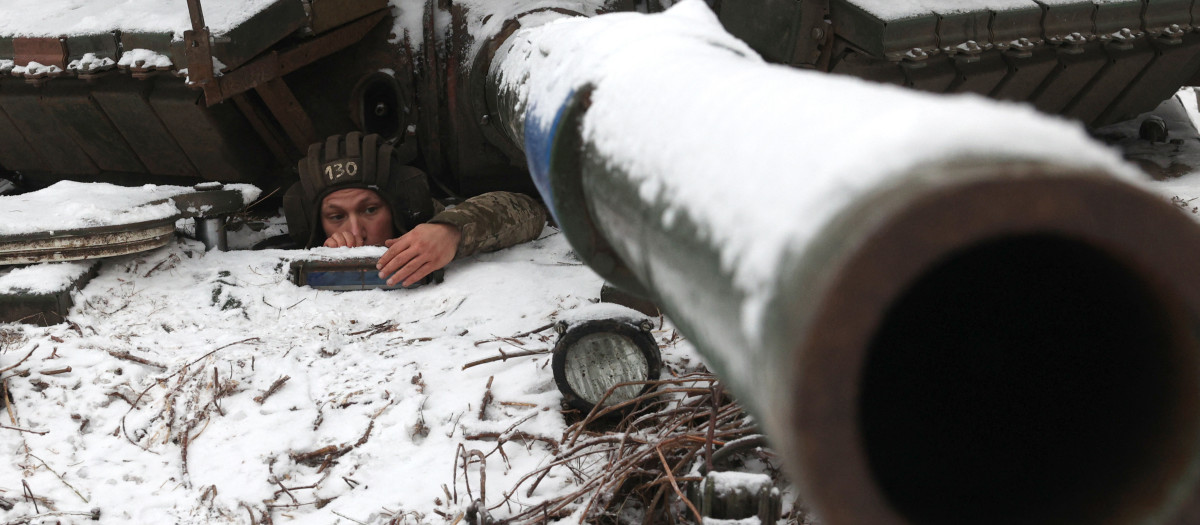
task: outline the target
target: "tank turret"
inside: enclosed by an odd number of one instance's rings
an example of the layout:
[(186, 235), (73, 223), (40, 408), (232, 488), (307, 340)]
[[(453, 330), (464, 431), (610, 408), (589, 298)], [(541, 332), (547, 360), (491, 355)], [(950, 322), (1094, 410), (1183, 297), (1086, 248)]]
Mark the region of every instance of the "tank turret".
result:
[[(140, 19), (136, 13), (114, 13), (101, 2), (90, 3), (86, 14), (72, 9), (37, 19), (0, 8), (0, 113), (0, 172), (32, 189), (63, 179), (191, 184), (205, 180), (285, 185), (306, 146), (327, 136), (355, 130), (378, 133), (404, 146), (407, 159), (425, 169), (444, 192), (470, 194), (497, 189), (532, 192), (523, 155), (503, 138), (487, 108), (484, 78), (491, 54), (509, 33), (549, 13), (589, 16), (613, 11), (660, 10), (671, 1), (591, 0), (584, 2), (418, 2), (291, 0), (244, 2), (193, 0), (169, 7), (124, 3), (123, 8), (153, 11)], [(1000, 99), (1031, 102), (1041, 111), (1069, 116), (1090, 125), (1108, 124), (1152, 109), (1200, 71), (1199, 9), (1181, 0), (999, 0), (969, 4), (947, 0), (896, 3), (886, 0), (707, 0), (727, 30), (770, 62), (869, 79), (939, 93), (973, 92)]]

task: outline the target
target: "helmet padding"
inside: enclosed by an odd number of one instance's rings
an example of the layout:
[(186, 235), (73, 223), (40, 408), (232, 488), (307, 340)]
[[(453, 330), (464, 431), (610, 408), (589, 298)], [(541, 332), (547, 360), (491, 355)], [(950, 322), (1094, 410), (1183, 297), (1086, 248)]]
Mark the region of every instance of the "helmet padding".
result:
[(335, 191), (348, 188), (365, 188), (377, 192), (389, 206), (396, 234), (400, 235), (433, 217), (433, 205), (425, 172), (397, 161), (393, 145), (380, 139), (378, 134), (363, 135), (359, 132), (352, 132), (345, 135), (330, 136), (325, 142), (311, 145), (306, 156), (298, 162), (299, 182), (288, 189), (284, 197), (284, 211), (291, 237), (298, 243), (308, 248), (324, 243), (326, 235), (321, 226), (320, 215), (321, 204), (325, 196)]

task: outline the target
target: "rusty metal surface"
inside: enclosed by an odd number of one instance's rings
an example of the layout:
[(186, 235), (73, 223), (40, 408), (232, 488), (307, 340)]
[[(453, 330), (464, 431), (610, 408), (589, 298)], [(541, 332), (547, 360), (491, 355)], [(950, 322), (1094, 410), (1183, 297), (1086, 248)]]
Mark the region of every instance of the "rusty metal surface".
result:
[(219, 86), (213, 86), (215, 76), (211, 35), (206, 25), (200, 0), (187, 0), (191, 29), (184, 32), (185, 50), (184, 54), (189, 75), (189, 82), (204, 89), (206, 94), (211, 90), (216, 90), (219, 96)]
[[(441, 142), (448, 170), (453, 175), (458, 191), (467, 196), (497, 190), (531, 193), (535, 191), (532, 181), (527, 175), (527, 163), (505, 139), (495, 143), (488, 136), (500, 137), (491, 124), (487, 99), (488, 59), (489, 45), (485, 45), (473, 56), (474, 40), (467, 32), (470, 14), (462, 5), (454, 4), (450, 6), (451, 37), (446, 44), (448, 48), (443, 66), (444, 86), (442, 105), (444, 111), (439, 119), (440, 135), (436, 140)], [(554, 12), (564, 16), (579, 16), (576, 12), (562, 8), (540, 8), (514, 14), (510, 19), (518, 19), (533, 12)], [(490, 46), (499, 46), (501, 42), (491, 42)]]
[(206, 101), (210, 106), (235, 95), (255, 88), (261, 84), (289, 73), (314, 62), (361, 40), (363, 36), (382, 20), (386, 13), (376, 13), (328, 33), (281, 51), (271, 51), (237, 69), (217, 78), (205, 88)]
[(163, 246), (173, 238), (175, 217), (170, 219), (118, 226), (84, 229), (35, 235), (7, 236), (0, 238), (0, 265), (28, 264), (42, 262), (95, 259), (141, 252)]
[(221, 217), (240, 210), (243, 206), (242, 194), (235, 190), (218, 189), (183, 193), (170, 198), (146, 202), (143, 206), (153, 206), (169, 202), (175, 206), (177, 212), (166, 218), (126, 224), (36, 232), (13, 235), (0, 235), (0, 265), (26, 264), (38, 262), (92, 259), (135, 253), (156, 248), (166, 244), (174, 235), (176, 221), (181, 219)]
[[(221, 189), (217, 190), (198, 191), (182, 194), (171, 198), (179, 212), (175, 219), (186, 218), (208, 218), (224, 216), (241, 210), (244, 206), (241, 192), (235, 190)], [(156, 204), (152, 202), (147, 205)]]
[[(1178, 387), (1194, 393), (1197, 344), (1184, 309), (1200, 308), (1200, 289), (1187, 279), (1172, 286), (1162, 279), (1186, 274), (1189, 262), (1200, 255), (1200, 247), (1189, 235), (1195, 226), (1183, 215), (1166, 208), (1158, 197), (1125, 192), (1118, 184), (1101, 181), (1084, 174), (1074, 179), (1055, 181), (1017, 178), (1043, 168), (1018, 166), (998, 170), (1009, 182), (970, 184), (913, 201), (914, 207), (897, 215), (879, 231), (861, 239), (865, 243), (830, 268), (836, 274), (824, 304), (810, 324), (814, 330), (798, 343), (803, 348), (825, 349), (795, 362), (787, 372), (793, 379), (795, 397), (814, 400), (788, 416), (792, 432), (806, 437), (800, 461), (809, 461), (815, 497), (833, 503), (827, 521), (839, 523), (1083, 523), (1090, 522), (1137, 523), (1154, 513), (1154, 522), (1190, 523), (1185, 515), (1169, 519), (1178, 501), (1195, 500), (1195, 478), (1185, 470), (1193, 463), (1197, 408), (1195, 395), (1172, 397), (1165, 392)], [(891, 429), (874, 410), (890, 403), (879, 395), (895, 397), (906, 390), (901, 379), (864, 392), (859, 385), (878, 384), (882, 372), (871, 360), (894, 351), (871, 339), (887, 315), (862, 304), (894, 304), (917, 279), (936, 268), (945, 253), (985, 240), (1040, 232), (1083, 240), (1106, 256), (1115, 258), (1147, 286), (1145, 299), (1161, 310), (1163, 347), (1149, 342), (1137, 351), (1155, 352), (1156, 365), (1187, 372), (1130, 376), (1121, 391), (1134, 398), (1142, 387), (1170, 400), (1140, 400), (1155, 422), (1133, 437), (1094, 444), (1100, 448), (1112, 446), (1137, 458), (1113, 471), (1107, 466), (1087, 476), (1086, 484), (1118, 499), (1120, 504), (1102, 504), (1106, 497), (1089, 498), (1063, 489), (1080, 486), (1068, 482), (1050, 488), (1009, 478), (949, 487), (945, 480), (921, 467), (900, 474), (898, 463), (877, 456), (886, 453), (882, 428)], [(974, 512), (997, 513), (996, 498), (1011, 502), (1026, 498), (1063, 498), (1064, 506), (1031, 504), (1006, 520)], [(918, 462), (927, 460), (931, 445), (892, 451)], [(859, 215), (834, 229), (885, 223)], [(855, 244), (842, 233), (827, 238), (838, 245)], [(963, 221), (983, 206), (997, 213)], [(914, 486), (910, 481), (919, 471), (933, 476)], [(937, 464), (954, 463), (943, 447)], [(1100, 380), (1090, 387), (1101, 391), (1113, 383)], [(1047, 457), (1052, 462), (1071, 461), (1073, 455)], [(913, 430), (922, 426), (909, 417), (903, 423)], [(1106, 410), (1097, 421), (1120, 417)], [(935, 487), (929, 494), (936, 502), (915, 493)], [(978, 489), (990, 493), (977, 498), (967, 495)], [(974, 464), (968, 457), (953, 455), (964, 465)], [(1039, 462), (1033, 469), (1044, 473), (1047, 465)], [(1082, 210), (1110, 210), (1106, 213), (1086, 213)], [(800, 296), (784, 303), (806, 302)], [(1078, 445), (1063, 444), (1064, 453)], [(976, 451), (998, 450), (984, 445)]]
[(34, 38), (28, 37), (15, 37), (12, 41), (14, 56), (17, 63), (23, 65), (32, 61), (48, 66), (53, 65), (65, 70), (67, 65), (65, 39), (54, 37)]

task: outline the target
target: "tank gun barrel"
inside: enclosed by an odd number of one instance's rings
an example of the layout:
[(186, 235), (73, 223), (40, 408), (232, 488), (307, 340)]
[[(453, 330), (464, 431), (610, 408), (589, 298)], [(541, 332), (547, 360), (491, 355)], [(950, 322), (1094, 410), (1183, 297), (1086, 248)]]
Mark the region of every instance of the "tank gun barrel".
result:
[(1138, 187), (1136, 173), (1074, 126), (1017, 107), (970, 98), (947, 99), (765, 64), (741, 42), (725, 34), (702, 2), (685, 2), (662, 15), (616, 14), (586, 19), (569, 17), (516, 31), (494, 52), (487, 79), (489, 113), (511, 141), (525, 152), (537, 186), (578, 255), (608, 281), (656, 300), (766, 431), (792, 479), (827, 524), (974, 523), (1195, 523), (1200, 456), (1200, 347), (1194, 325), (1200, 306), (1200, 283), (1191, 267), (1200, 256), (1197, 225), (1162, 199)]

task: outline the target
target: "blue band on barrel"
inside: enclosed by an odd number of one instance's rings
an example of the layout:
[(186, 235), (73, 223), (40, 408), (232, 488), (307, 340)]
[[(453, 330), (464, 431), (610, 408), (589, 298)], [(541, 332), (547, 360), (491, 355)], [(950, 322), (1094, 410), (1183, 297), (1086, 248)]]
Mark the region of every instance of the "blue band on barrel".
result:
[(556, 204), (550, 179), (550, 170), (554, 141), (560, 129), (562, 118), (569, 101), (573, 99), (576, 91), (572, 90), (557, 110), (553, 121), (548, 126), (536, 117), (536, 111), (537, 101), (533, 102), (526, 114), (524, 138), (525, 142), (524, 147), (531, 176), (542, 198), (556, 222), (560, 222), (555, 208)]

